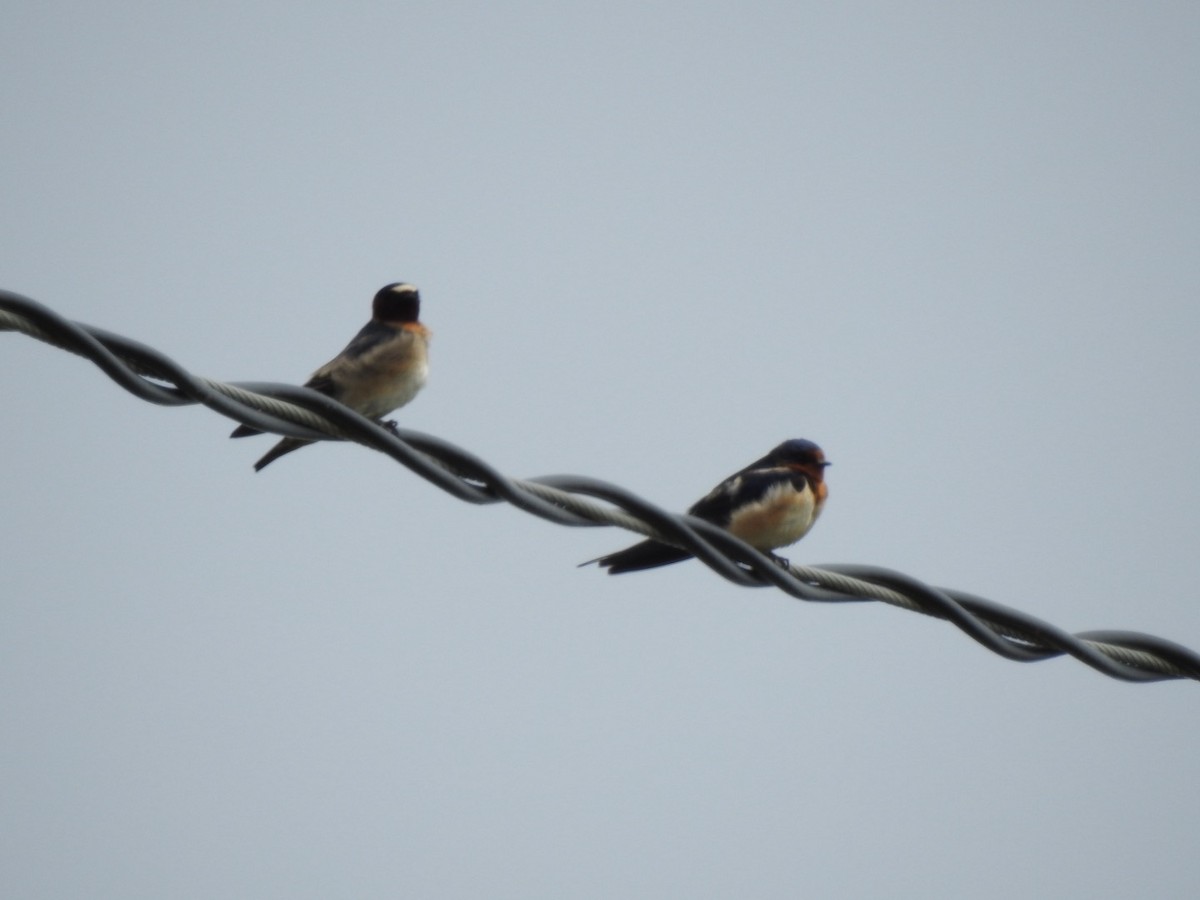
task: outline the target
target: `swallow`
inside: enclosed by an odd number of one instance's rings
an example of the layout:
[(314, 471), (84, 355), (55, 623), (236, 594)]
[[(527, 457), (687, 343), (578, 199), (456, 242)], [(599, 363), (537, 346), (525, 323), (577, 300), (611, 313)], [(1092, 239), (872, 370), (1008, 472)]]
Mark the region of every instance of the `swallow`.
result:
[[(419, 291), (409, 283), (392, 283), (379, 290), (372, 301), (372, 317), (338, 355), (315, 371), (305, 385), (340, 402), (366, 417), (376, 421), (410, 402), (425, 384), (428, 371), (428, 344), (431, 333), (419, 320)], [(257, 472), (280, 457), (313, 442), (286, 436), (254, 464)], [(231, 437), (237, 438), (263, 433), (251, 426), (242, 425), (232, 432)]]
[[(821, 448), (809, 440), (793, 439), (781, 443), (767, 454), (724, 480), (688, 509), (688, 514), (717, 525), (771, 556), (774, 549), (793, 544), (806, 535), (820, 514), (828, 493), (823, 471), (829, 465)], [(672, 564), (693, 557), (691, 552), (654, 540), (646, 540), (620, 551), (581, 564), (597, 563), (614, 575)], [(774, 557), (783, 565), (787, 561)]]

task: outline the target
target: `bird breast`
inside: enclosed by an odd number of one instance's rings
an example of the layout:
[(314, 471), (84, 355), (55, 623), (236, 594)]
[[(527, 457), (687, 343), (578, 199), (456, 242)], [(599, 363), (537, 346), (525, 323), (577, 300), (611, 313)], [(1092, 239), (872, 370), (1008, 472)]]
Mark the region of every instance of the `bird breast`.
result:
[(392, 342), (354, 361), (355, 373), (346, 372), (342, 381), (343, 391), (340, 400), (369, 418), (379, 418), (409, 403), (424, 385), (428, 374), (428, 360), (424, 335), (406, 333), (403, 340)]
[(819, 512), (811, 487), (806, 482), (800, 490), (791, 481), (784, 481), (773, 486), (757, 501), (735, 511), (727, 528), (730, 532), (760, 550), (771, 550), (789, 545), (799, 540), (810, 530)]

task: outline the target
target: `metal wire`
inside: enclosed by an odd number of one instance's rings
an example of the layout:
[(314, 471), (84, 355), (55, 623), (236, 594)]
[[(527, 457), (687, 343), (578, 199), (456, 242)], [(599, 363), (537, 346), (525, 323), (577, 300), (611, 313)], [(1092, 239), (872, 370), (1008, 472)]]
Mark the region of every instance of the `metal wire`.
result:
[(307, 439), (350, 440), (378, 450), (458, 499), (477, 504), (507, 502), (535, 516), (569, 527), (612, 525), (682, 547), (727, 580), (746, 588), (772, 585), (800, 600), (823, 602), (878, 601), (945, 620), (993, 652), (1015, 661), (1030, 662), (1068, 655), (1113, 678), (1134, 682), (1200, 678), (1200, 654), (1168, 640), (1135, 632), (1109, 630), (1070, 634), (1027, 614), (964, 592), (930, 586), (902, 573), (864, 565), (784, 566), (709, 522), (663, 510), (620, 486), (582, 476), (560, 475), (521, 480), (506, 477), (470, 452), (431, 435), (379, 425), (324, 395), (300, 386), (271, 383), (225, 383), (195, 376), (159, 352), (121, 336), (66, 319), (33, 300), (0, 289), (0, 330), (14, 330), (89, 359), (127, 391), (148, 402), (172, 406), (198, 403), (256, 429)]

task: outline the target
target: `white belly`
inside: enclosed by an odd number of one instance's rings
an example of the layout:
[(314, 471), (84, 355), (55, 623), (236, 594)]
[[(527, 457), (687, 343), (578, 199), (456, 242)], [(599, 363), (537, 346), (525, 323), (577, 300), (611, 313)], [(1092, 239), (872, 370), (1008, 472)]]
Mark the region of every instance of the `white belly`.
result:
[(789, 545), (801, 539), (811, 528), (818, 514), (812, 490), (807, 485), (803, 491), (797, 492), (790, 483), (784, 482), (770, 489), (758, 502), (739, 509), (730, 520), (728, 531), (760, 550), (771, 550)]
[(379, 418), (386, 415), (410, 402), (425, 384), (428, 374), (428, 363), (424, 358), (401, 376), (388, 380), (388, 389), (364, 403), (359, 411), (368, 418)]
[(335, 375), (337, 399), (369, 418), (378, 419), (405, 405), (412, 400), (424, 385), (428, 374), (428, 360), (425, 338), (411, 334), (407, 342), (396, 342), (373, 353), (367, 353), (347, 365)]

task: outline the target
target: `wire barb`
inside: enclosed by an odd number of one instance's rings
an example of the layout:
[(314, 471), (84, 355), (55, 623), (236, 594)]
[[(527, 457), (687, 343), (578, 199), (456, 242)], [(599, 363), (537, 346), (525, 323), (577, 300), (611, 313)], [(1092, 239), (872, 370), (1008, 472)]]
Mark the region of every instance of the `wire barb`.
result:
[(722, 577), (743, 587), (775, 586), (791, 596), (811, 602), (849, 602), (878, 601), (945, 620), (993, 652), (1015, 661), (1032, 662), (1067, 655), (1113, 678), (1134, 682), (1187, 679), (1200, 681), (1200, 654), (1168, 640), (1135, 632), (1106, 630), (1071, 634), (1027, 614), (965, 592), (930, 586), (902, 573), (865, 565), (784, 566), (710, 522), (665, 511), (622, 487), (584, 476), (558, 475), (523, 480), (508, 478), (472, 453), (432, 435), (381, 426), (324, 395), (304, 387), (273, 383), (225, 383), (195, 376), (160, 352), (118, 335), (66, 319), (35, 301), (0, 289), (0, 330), (14, 330), (93, 361), (105, 374), (136, 397), (161, 405), (201, 404), (236, 421), (263, 431), (311, 440), (349, 440), (378, 450), (454, 497), (477, 505), (505, 502), (556, 524), (578, 527), (615, 526), (686, 549)]

